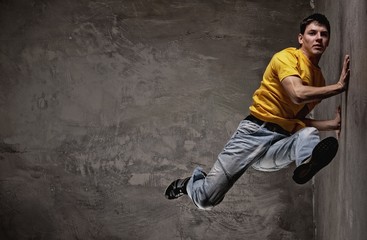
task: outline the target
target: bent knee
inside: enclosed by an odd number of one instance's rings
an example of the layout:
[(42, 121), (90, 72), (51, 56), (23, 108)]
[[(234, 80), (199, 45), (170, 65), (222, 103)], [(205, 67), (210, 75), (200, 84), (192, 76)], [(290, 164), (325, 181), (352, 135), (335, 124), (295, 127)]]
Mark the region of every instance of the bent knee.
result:
[(319, 138), (319, 130), (318, 132), (317, 128), (313, 127), (308, 127), (301, 129), (298, 133), (298, 134), (301, 138), (305, 138), (305, 139), (309, 138), (313, 138), (315, 137)]
[(202, 210), (208, 210), (206, 211), (212, 210), (214, 206), (207, 201), (205, 202), (203, 201), (199, 202), (195, 202), (194, 200), (194, 204), (197, 205), (195, 206)]
[(205, 198), (198, 200), (200, 199), (193, 199), (194, 204), (200, 209), (203, 210), (210, 210), (212, 209), (222, 201), (224, 197), (223, 197), (213, 203), (209, 198)]

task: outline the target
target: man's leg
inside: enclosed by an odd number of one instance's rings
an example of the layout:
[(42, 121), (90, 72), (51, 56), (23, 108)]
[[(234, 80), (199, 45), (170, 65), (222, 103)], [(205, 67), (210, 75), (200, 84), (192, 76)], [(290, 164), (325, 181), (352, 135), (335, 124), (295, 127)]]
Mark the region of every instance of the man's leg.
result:
[[(192, 176), (184, 187), (189, 196), (198, 208), (205, 209), (209, 209), (220, 203), (223, 199), (225, 195), (235, 182), (246, 170), (251, 164), (265, 154), (270, 145), (279, 134), (271, 132), (252, 122), (243, 119), (236, 132), (232, 137), (219, 155), (217, 160), (211, 170), (207, 175), (203, 172), (201, 168), (196, 168)], [(170, 186), (175, 185), (177, 180), (166, 189), (166, 196), (169, 195)]]
[(288, 137), (285, 137), (271, 145), (264, 157), (257, 162), (252, 165), (256, 170), (263, 171), (276, 171), (286, 167), (287, 166), (292, 163), (295, 162), (297, 166), (301, 165), (303, 161), (304, 161), (310, 157), (314, 148), (320, 141), (319, 133), (317, 129), (312, 127), (307, 127), (300, 130), (294, 134)]
[(307, 182), (312, 179), (312, 178), (317, 172), (330, 163), (337, 153), (338, 149), (338, 142), (336, 138), (332, 137), (328, 137), (319, 142), (313, 150), (311, 158), (306, 162), (302, 164), (295, 169), (293, 177), (292, 177), (295, 182), (299, 184), (303, 184)]
[(294, 172), (293, 179), (297, 184), (303, 184), (310, 180), (317, 172), (330, 163), (337, 153), (338, 147), (338, 143), (336, 139), (332, 137), (327, 138), (321, 141), (320, 140), (317, 129), (310, 127), (302, 129), (293, 135), (280, 140), (271, 146), (263, 158), (252, 166), (259, 171), (275, 171), (285, 167), (294, 161), (297, 167)]

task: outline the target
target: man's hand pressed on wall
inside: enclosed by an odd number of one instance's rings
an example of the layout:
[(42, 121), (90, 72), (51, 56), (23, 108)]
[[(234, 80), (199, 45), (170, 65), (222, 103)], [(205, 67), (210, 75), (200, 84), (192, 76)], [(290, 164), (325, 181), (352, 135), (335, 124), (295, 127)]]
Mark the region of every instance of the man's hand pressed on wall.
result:
[(343, 66), (339, 81), (338, 82), (338, 83), (341, 87), (342, 92), (347, 90), (350, 77), (350, 67), (349, 69), (350, 63), (350, 56), (348, 55), (347, 54), (344, 58)]

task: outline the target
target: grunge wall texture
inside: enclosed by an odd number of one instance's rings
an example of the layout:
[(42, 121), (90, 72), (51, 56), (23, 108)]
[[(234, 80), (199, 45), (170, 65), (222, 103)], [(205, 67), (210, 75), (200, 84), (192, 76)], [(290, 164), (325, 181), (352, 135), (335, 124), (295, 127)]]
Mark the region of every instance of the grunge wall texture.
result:
[[(315, 228), (318, 239), (339, 239), (335, 236), (349, 236), (356, 228), (363, 230), (362, 213), (356, 208), (365, 206), (361, 201), (366, 194), (361, 185), (348, 185), (353, 181), (363, 180), (365, 170), (359, 150), (367, 144), (363, 137), (363, 124), (365, 120), (365, 82), (362, 77), (366, 70), (361, 47), (365, 46), (365, 30), (358, 27), (359, 18), (365, 21), (365, 5), (362, 0), (340, 8), (325, 1), (316, 2), (316, 9), (326, 9), (333, 26), (332, 46), (323, 64), (326, 75), (334, 79), (340, 70), (340, 57), (345, 50), (350, 50), (352, 61), (352, 81), (357, 81), (342, 98), (332, 100), (331, 105), (343, 104), (343, 115), (356, 114), (344, 120), (340, 152), (335, 162), (312, 183), (301, 186), (294, 184), (291, 177), (294, 166), (276, 173), (263, 173), (250, 169), (231, 190), (222, 204), (211, 211), (198, 211), (186, 196), (176, 201), (167, 201), (163, 196), (164, 187), (175, 178), (188, 176), (198, 164), (208, 171), (218, 154), (241, 120), (247, 115), (252, 93), (258, 86), (267, 63), (275, 52), (289, 46), (297, 46), (298, 21), (314, 11), (309, 1), (240, 1), (88, 0), (1, 0), (0, 5), (0, 239), (151, 239), (215, 239), (304, 240), (315, 239)], [(334, 110), (325, 104), (321, 113), (333, 115)], [(344, 194), (343, 185), (349, 194)]]
[(365, 221), (367, 214), (367, 191), (366, 187), (367, 175), (366, 153), (363, 151), (367, 149), (366, 131), (367, 121), (367, 62), (366, 58), (367, 52), (367, 0), (339, 1), (320, 0), (316, 2), (316, 10), (325, 13), (329, 18), (332, 24), (331, 44), (324, 57), (322, 65), (325, 75), (329, 77), (329, 81), (336, 81), (339, 77), (343, 56), (348, 53), (351, 57), (351, 78), (348, 92), (338, 97), (323, 102), (316, 114), (318, 117), (325, 118), (334, 116), (336, 107), (340, 105), (342, 109), (343, 123), (340, 141), (340, 149), (336, 159), (331, 165), (315, 178), (315, 204), (316, 240), (366, 239), (367, 233), (367, 221)]

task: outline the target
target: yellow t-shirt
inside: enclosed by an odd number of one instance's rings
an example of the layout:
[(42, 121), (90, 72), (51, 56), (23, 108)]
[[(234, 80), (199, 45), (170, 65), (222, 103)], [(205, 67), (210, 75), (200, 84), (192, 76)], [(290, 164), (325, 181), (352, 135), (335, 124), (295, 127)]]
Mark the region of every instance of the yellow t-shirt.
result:
[(266, 68), (260, 87), (256, 90), (253, 96), (253, 103), (250, 107), (251, 114), (264, 121), (278, 124), (284, 129), (290, 132), (294, 132), (306, 126), (300, 119), (302, 119), (320, 102), (314, 102), (306, 104), (294, 104), (280, 83), (286, 76), (297, 76), (301, 78), (304, 85), (319, 87), (325, 86), (325, 81), (320, 68), (313, 65), (309, 59), (305, 56), (301, 50), (294, 48), (287, 48), (275, 54)]

